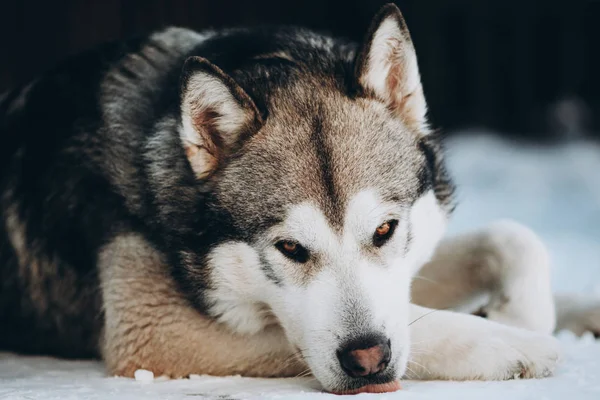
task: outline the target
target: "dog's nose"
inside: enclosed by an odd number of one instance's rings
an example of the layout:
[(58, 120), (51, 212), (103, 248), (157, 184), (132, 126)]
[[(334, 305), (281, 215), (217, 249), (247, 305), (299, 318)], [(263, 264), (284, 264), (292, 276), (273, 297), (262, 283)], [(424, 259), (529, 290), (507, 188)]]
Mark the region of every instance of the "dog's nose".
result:
[(379, 335), (371, 335), (352, 340), (340, 348), (337, 352), (337, 356), (341, 366), (345, 373), (351, 377), (370, 377), (384, 371), (391, 359), (391, 348), (390, 341), (384, 337)]

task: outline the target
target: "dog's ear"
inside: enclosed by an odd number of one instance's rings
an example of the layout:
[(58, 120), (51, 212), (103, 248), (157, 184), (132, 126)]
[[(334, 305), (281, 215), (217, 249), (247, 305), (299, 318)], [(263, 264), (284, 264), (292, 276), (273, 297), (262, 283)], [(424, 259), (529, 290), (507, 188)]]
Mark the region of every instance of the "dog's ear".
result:
[(367, 92), (384, 102), (408, 124), (423, 129), (427, 124), (426, 119), (427, 107), (423, 92), (415, 50), (403, 17), (397, 6), (391, 3), (384, 6), (374, 18), (361, 51), (357, 56), (356, 75), (359, 84)]
[(220, 162), (242, 141), (244, 136), (258, 129), (262, 122), (260, 114), (255, 104), (248, 94), (229, 76), (220, 69), (202, 57), (191, 57), (186, 60), (183, 70), (181, 84), (181, 111), (182, 125), (181, 138), (187, 157), (196, 176), (200, 179), (207, 177), (215, 170)]

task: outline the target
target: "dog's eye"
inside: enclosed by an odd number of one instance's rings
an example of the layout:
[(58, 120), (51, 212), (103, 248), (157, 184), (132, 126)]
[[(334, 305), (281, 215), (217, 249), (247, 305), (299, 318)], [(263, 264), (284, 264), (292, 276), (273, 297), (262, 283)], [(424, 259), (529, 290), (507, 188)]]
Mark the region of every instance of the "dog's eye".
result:
[(276, 243), (276, 248), (283, 254), (287, 257), (297, 262), (304, 263), (308, 260), (309, 256), (308, 250), (296, 242), (285, 240)]
[(373, 243), (376, 247), (380, 247), (384, 245), (392, 236), (398, 223), (398, 220), (390, 220), (380, 225), (375, 231), (373, 238)]

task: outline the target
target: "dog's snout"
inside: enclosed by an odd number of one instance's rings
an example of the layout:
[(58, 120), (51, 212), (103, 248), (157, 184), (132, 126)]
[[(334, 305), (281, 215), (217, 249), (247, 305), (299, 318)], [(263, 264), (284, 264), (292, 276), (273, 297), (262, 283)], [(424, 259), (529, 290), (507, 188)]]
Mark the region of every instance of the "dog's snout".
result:
[(389, 340), (381, 336), (377, 335), (373, 336), (363, 337), (353, 340), (341, 347), (337, 352), (337, 356), (341, 366), (345, 373), (351, 377), (368, 377), (373, 376), (385, 370), (389, 363), (391, 358), (391, 346)]

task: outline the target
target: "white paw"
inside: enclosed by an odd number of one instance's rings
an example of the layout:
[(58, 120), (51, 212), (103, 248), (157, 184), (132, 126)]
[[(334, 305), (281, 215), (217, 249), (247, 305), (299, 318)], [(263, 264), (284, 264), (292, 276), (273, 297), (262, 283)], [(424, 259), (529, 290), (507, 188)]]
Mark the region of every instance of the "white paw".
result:
[(446, 333), (428, 331), (425, 335), (421, 331), (414, 343), (407, 371), (407, 377), (422, 379), (476, 380), (500, 380), (524, 378), (542, 378), (552, 375), (560, 358), (560, 344), (553, 336), (511, 327), (487, 320), (466, 315), (459, 315), (452, 322), (448, 317)]
[(517, 223), (509, 221), (500, 221), (488, 226), (487, 235), (488, 246), (496, 250), (489, 257), (488, 268), (497, 275), (496, 279), (501, 283), (490, 293), (489, 301), (479, 312), (489, 319), (503, 324), (526, 329), (550, 335), (554, 330), (556, 322), (556, 315), (550, 282), (549, 256), (546, 247), (533, 231)]
[(534, 333), (519, 329), (508, 328), (502, 332), (492, 333), (489, 337), (481, 339), (473, 348), (469, 357), (473, 365), (473, 378), (485, 380), (500, 380), (526, 378), (542, 378), (552, 375), (560, 358), (560, 348), (559, 343), (553, 336)]
[(557, 326), (557, 330), (567, 329), (580, 336), (587, 332), (591, 332), (596, 338), (600, 338), (600, 298), (583, 296), (578, 298), (567, 297), (559, 297), (557, 300), (558, 317)]

